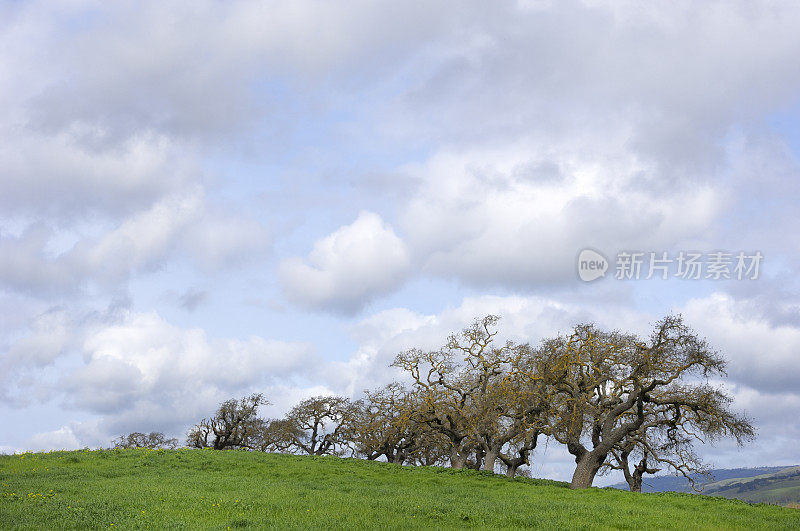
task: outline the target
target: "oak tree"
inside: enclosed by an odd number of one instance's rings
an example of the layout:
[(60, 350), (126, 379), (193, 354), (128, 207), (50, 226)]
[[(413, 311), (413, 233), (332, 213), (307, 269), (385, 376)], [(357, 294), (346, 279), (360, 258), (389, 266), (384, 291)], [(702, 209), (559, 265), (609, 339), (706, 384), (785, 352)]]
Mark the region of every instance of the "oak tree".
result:
[[(688, 412), (712, 433), (731, 435), (730, 428), (736, 424), (744, 437), (752, 428), (747, 420), (732, 413), (728, 408), (731, 399), (719, 389), (710, 392), (709, 378), (725, 375), (725, 360), (684, 323), (680, 316), (669, 316), (658, 322), (649, 338), (643, 340), (633, 335), (602, 331), (591, 325), (578, 325), (569, 336), (544, 341), (541, 349), (556, 389), (554, 402), (558, 410), (551, 434), (575, 457), (576, 466), (571, 483), (572, 488), (588, 488), (613, 451), (622, 451), (641, 429), (647, 429), (660, 407), (675, 411), (675, 422), (686, 421)], [(648, 455), (652, 455), (653, 448), (648, 448)]]
[(231, 399), (222, 403), (212, 417), (204, 419), (190, 430), (187, 436), (187, 443), (190, 447), (203, 448), (212, 448), (217, 450), (243, 448), (252, 448), (251, 438), (258, 428), (260, 421), (257, 416), (259, 406), (270, 404), (261, 393), (254, 393), (239, 400)]
[(137, 432), (133, 432), (122, 436), (113, 441), (114, 448), (124, 449), (137, 448), (160, 449), (176, 449), (179, 441), (175, 438), (168, 438), (161, 432), (152, 432), (148, 434)]
[(286, 417), (290, 427), (289, 433), (291, 444), (295, 449), (309, 455), (316, 455), (337, 454), (343, 449), (347, 442), (344, 436), (353, 415), (353, 408), (351, 402), (346, 398), (335, 396), (319, 396), (304, 400), (290, 410)]

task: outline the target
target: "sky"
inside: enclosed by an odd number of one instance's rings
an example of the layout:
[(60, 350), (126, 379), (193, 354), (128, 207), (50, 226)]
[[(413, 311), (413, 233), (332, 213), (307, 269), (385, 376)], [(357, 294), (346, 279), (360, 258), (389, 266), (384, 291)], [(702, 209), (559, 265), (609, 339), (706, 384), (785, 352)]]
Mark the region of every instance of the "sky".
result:
[[(388, 366), (397, 353), (412, 347), (438, 348), (452, 332), (487, 314), (499, 314), (502, 337), (535, 343), (585, 322), (644, 335), (664, 315), (678, 314), (729, 361), (727, 378), (719, 381), (735, 398), (733, 408), (754, 418), (759, 438), (741, 449), (728, 441), (702, 447), (701, 455), (716, 468), (800, 464), (800, 265), (800, 4), (789, 2), (513, 2), (229, 1), (41, 2), (0, 2), (0, 452), (107, 446), (114, 437), (133, 431), (159, 431), (182, 438), (188, 428), (227, 398), (263, 391), (271, 402), (261, 413), (278, 417), (304, 397), (333, 393), (351, 397), (403, 376)], [(554, 442), (542, 442), (531, 467), (534, 476), (569, 479), (573, 459)], [(588, 248), (607, 269), (598, 279), (582, 280), (578, 257)], [(694, 253), (701, 274), (688, 276), (681, 261)], [(639, 276), (625, 264), (630, 254), (643, 259)]]

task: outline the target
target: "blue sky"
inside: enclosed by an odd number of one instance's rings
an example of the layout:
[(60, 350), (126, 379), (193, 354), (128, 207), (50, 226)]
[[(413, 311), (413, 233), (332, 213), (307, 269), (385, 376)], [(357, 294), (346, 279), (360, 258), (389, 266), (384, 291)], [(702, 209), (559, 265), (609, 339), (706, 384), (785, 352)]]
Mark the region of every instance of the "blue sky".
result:
[[(727, 387), (761, 430), (757, 442), (740, 450), (725, 443), (702, 452), (717, 467), (799, 464), (800, 303), (797, 280), (800, 125), (799, 7), (788, 3), (468, 2), (75, 2), (0, 3), (0, 426), (0, 452), (104, 445), (123, 432), (159, 430), (178, 437), (223, 399), (263, 390), (274, 404), (263, 413), (278, 416), (301, 398), (329, 392), (352, 396), (399, 376), (387, 366), (402, 348), (439, 346), (447, 335), (488, 312), (502, 315), (501, 332), (511, 338), (535, 342), (584, 321), (645, 334), (657, 318), (677, 311), (730, 360)], [(617, 252), (760, 251), (764, 256), (758, 280), (616, 280), (612, 268), (605, 278), (585, 283), (578, 278), (576, 256), (584, 248), (598, 249), (613, 262)], [(552, 443), (534, 465), (535, 475), (567, 478), (571, 458)]]

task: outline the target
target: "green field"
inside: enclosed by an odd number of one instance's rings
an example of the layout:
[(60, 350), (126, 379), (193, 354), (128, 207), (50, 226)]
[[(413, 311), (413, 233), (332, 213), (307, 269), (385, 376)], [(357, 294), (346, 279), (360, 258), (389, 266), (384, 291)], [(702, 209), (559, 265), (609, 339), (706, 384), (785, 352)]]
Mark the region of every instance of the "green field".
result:
[(637, 529), (643, 528), (800, 528), (800, 510), (687, 494), (636, 494), (610, 489), (569, 490), (563, 483), (543, 480), (513, 479), (477, 472), (424, 467), (414, 468), (359, 460), (328, 457), (304, 457), (235, 451), (174, 450), (102, 450), (0, 456), (0, 529), (27, 528), (240, 528), (253, 527), (294, 528), (533, 527), (584, 529), (609, 528)]

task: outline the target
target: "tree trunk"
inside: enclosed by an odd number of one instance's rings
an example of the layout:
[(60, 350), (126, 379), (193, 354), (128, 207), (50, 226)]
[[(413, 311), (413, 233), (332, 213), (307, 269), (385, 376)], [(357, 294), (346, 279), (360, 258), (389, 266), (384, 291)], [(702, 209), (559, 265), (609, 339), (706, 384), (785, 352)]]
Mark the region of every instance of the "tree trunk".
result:
[(637, 492), (634, 489), (634, 478), (630, 471), (629, 463), (628, 458), (630, 451), (626, 450), (620, 453), (619, 459), (619, 463), (624, 475), (624, 477), (629, 486), (629, 490), (633, 492)]
[(581, 489), (591, 487), (594, 479), (604, 459), (600, 460), (591, 452), (587, 452), (578, 462), (571, 481), (570, 489)]
[(450, 463), (452, 468), (456, 469), (460, 469), (464, 467), (467, 459), (467, 456), (458, 451), (456, 448), (452, 448), (450, 454)]
[(485, 453), (483, 465), (482, 469), (486, 471), (490, 471), (494, 472), (495, 464), (498, 458), (499, 450), (490, 450)]
[(470, 468), (477, 470), (481, 470), (483, 462), (483, 458), (485, 453), (483, 449), (479, 447), (475, 451), (475, 462), (470, 464)]
[(509, 477), (515, 477), (518, 469), (521, 466), (530, 464), (529, 457), (531, 451), (536, 448), (539, 434), (535, 431), (520, 447), (516, 449), (517, 456), (513, 457), (500, 453), (498, 455), (501, 460), (506, 466), (506, 475)]
[(641, 493), (642, 487), (642, 472), (637, 468), (632, 475), (631, 480), (629, 483), (630, 491), (635, 492)]
[(646, 451), (645, 451), (642, 459), (634, 469), (633, 473), (628, 481), (631, 492), (641, 492), (642, 488), (642, 481), (644, 473), (653, 474), (657, 473), (660, 469), (648, 468), (647, 463), (648, 456)]

